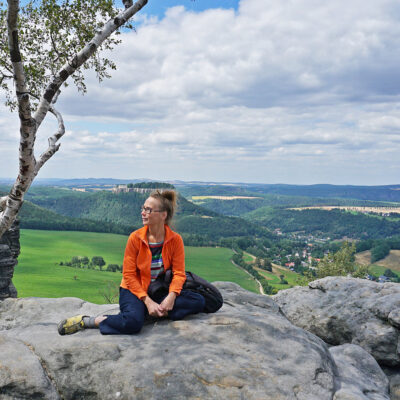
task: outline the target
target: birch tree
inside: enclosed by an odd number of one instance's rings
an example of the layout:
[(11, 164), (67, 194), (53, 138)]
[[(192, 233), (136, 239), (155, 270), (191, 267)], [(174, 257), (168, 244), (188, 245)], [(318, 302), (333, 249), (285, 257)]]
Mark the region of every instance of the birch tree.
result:
[[(7, 9), (0, 1), (0, 87), (5, 94), (6, 104), (10, 109), (18, 111), (20, 128), (19, 169), (16, 179), (8, 195), (0, 198), (0, 238), (15, 220), (22, 205), (25, 195), (41, 168), (60, 149), (60, 140), (65, 132), (64, 121), (61, 113), (56, 107), (56, 103), (63, 89), (72, 82), (80, 92), (86, 92), (83, 70), (91, 68), (95, 70), (99, 80), (109, 77), (109, 71), (116, 68), (113, 61), (102, 56), (104, 50), (109, 50), (119, 43), (118, 36), (113, 35), (123, 26), (130, 28), (129, 21), (149, 0), (138, 0), (135, 4), (130, 0), (122, 0), (124, 8), (119, 9), (115, 7), (112, 0), (54, 0), (30, 1), (21, 8), (18, 0), (9, 0)], [(49, 113), (58, 121), (58, 129), (48, 140), (48, 147), (37, 157), (34, 141), (42, 123)]]

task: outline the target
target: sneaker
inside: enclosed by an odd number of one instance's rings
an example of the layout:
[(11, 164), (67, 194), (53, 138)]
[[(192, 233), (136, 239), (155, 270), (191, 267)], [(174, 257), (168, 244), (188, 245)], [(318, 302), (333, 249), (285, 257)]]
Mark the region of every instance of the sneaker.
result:
[(58, 325), (58, 333), (61, 335), (72, 334), (78, 332), (76, 331), (84, 330), (85, 328), (83, 320), (84, 315), (78, 315), (61, 321)]

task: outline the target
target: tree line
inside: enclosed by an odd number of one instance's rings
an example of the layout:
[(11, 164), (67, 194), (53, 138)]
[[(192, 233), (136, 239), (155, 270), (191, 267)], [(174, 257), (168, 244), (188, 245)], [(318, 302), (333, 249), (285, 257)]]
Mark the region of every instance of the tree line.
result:
[(92, 269), (90, 270), (98, 269), (99, 271), (118, 272), (122, 272), (122, 265), (114, 264), (108, 264), (106, 268), (103, 269), (106, 265), (105, 259), (101, 256), (94, 256), (90, 259), (86, 256), (73, 256), (70, 261), (65, 261), (67, 262), (62, 261), (58, 264), (61, 266), (66, 266), (75, 268)]

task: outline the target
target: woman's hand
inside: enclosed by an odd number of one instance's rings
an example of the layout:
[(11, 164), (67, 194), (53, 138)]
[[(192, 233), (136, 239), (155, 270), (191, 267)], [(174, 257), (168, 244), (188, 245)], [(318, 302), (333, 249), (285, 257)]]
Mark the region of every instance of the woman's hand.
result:
[(159, 310), (163, 313), (163, 316), (167, 316), (169, 311), (170, 311), (173, 309), (176, 297), (177, 296), (175, 292), (170, 292), (167, 296), (161, 303), (159, 306)]
[(146, 296), (143, 300), (143, 301), (147, 308), (149, 315), (155, 317), (159, 318), (164, 316), (164, 312), (161, 309), (161, 305), (155, 302), (148, 296)]

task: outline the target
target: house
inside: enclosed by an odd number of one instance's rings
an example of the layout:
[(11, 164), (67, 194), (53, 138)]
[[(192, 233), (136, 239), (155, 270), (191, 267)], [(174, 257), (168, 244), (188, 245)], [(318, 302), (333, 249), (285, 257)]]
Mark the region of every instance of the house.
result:
[(295, 265), (295, 263), (293, 262), (289, 262), (291, 263), (285, 263), (285, 266), (289, 268), (292, 267), (296, 266)]
[(120, 193), (136, 192), (139, 193), (150, 193), (156, 190), (160, 190), (161, 192), (165, 190), (164, 188), (158, 188), (160, 189), (154, 188), (146, 188), (130, 187), (129, 188), (127, 184), (117, 184), (112, 190), (112, 192), (117, 194)]

